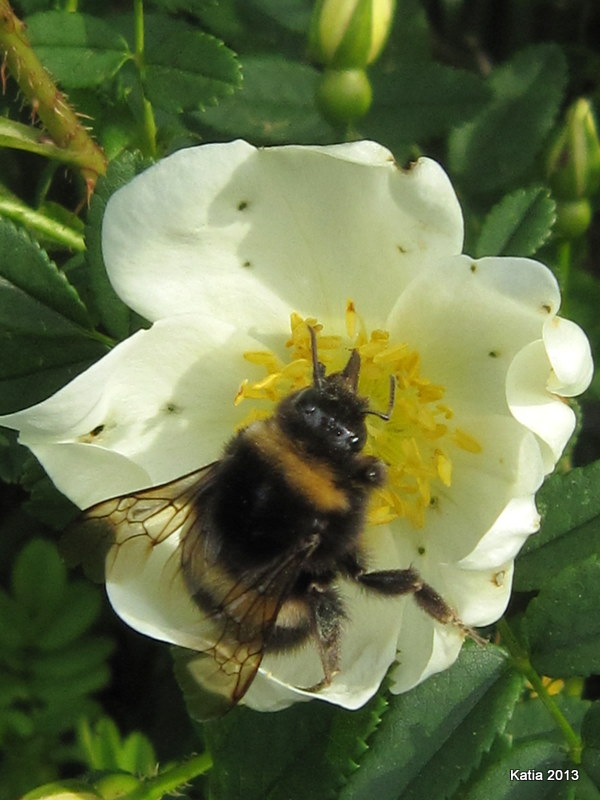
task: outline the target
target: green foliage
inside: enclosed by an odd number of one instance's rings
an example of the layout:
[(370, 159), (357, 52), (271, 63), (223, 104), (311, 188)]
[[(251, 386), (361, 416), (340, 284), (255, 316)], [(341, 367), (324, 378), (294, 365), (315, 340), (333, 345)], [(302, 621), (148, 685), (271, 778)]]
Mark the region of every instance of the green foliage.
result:
[(542, 588), (546, 584), (553, 581), (569, 565), (585, 561), (594, 556), (600, 550), (600, 498), (598, 491), (600, 476), (600, 461), (583, 468), (576, 468), (565, 475), (557, 474), (550, 477), (538, 495), (538, 503), (543, 516), (543, 522), (540, 532), (528, 540), (517, 562), (514, 585), (517, 590), (526, 591)]
[(448, 133), (452, 128), (471, 119), (485, 108), (492, 94), (480, 77), (470, 72), (435, 63), (409, 63), (402, 64), (391, 74), (379, 74), (374, 84), (375, 100), (379, 113), (373, 124), (372, 136), (384, 141), (393, 140), (410, 144)]
[(67, 89), (96, 86), (113, 77), (127, 59), (131, 57), (125, 39), (116, 32), (107, 22), (87, 14), (56, 11), (49, 11), (35, 14), (27, 18), (28, 34), (31, 42), (41, 60), (54, 77)]
[(114, 721), (104, 716), (93, 725), (87, 720), (82, 720), (77, 729), (78, 740), (86, 762), (91, 769), (100, 771), (119, 770), (139, 776), (149, 776), (155, 772), (157, 761), (153, 746), (147, 738), (137, 730), (124, 737), (122, 737)]
[(54, 545), (46, 539), (34, 538), (19, 552), (13, 567), (9, 590), (0, 592), (0, 745), (4, 753), (0, 766), (0, 798), (10, 800), (18, 793), (50, 777), (63, 761), (72, 760), (77, 750), (65, 747), (65, 738), (72, 734), (77, 721), (86, 714), (96, 714), (95, 707), (90, 695), (107, 685), (110, 675), (106, 661), (113, 649), (112, 641), (105, 636), (90, 633), (100, 614), (102, 602), (99, 589), (82, 580), (70, 580)]
[(314, 93), (318, 75), (316, 70), (310, 66), (275, 56), (249, 56), (241, 62), (244, 79), (241, 92), (215, 107), (192, 116), (202, 127), (216, 133), (223, 138), (239, 136), (257, 143), (276, 144), (294, 141), (298, 143), (313, 143), (328, 140), (328, 126), (318, 115), (314, 102)]
[(0, 218), (0, 251), (3, 255), (0, 271), (0, 340), (4, 343), (0, 350), (0, 411), (6, 412), (34, 403), (49, 395), (106, 352), (105, 346), (94, 338), (88, 313), (74, 289), (41, 248), (23, 230)]
[(555, 45), (545, 44), (528, 48), (518, 53), (507, 63), (495, 68), (488, 79), (494, 100), (471, 122), (455, 130), (450, 138), (449, 159), (452, 169), (473, 192), (481, 193), (497, 191), (503, 187), (514, 185), (531, 167), (555, 121), (562, 101), (566, 78), (566, 63), (561, 49)]
[(532, 256), (550, 236), (555, 217), (555, 204), (546, 188), (538, 186), (527, 189), (519, 189), (505, 197), (491, 209), (484, 222), (474, 251), (476, 257), (489, 256)]
[(567, 677), (593, 674), (600, 671), (600, 619), (595, 612), (600, 604), (600, 565), (595, 555), (589, 559), (563, 569), (553, 582), (544, 586), (539, 594), (529, 605), (523, 621), (533, 665), (542, 674)]
[[(14, 0), (29, 42), (110, 162), (95, 186), (75, 159), (36, 122), (42, 104), (58, 119), (62, 113), (60, 94), (26, 103), (27, 69), (11, 76), (3, 61), (0, 106), (0, 413), (19, 409), (47, 397), (146, 323), (127, 308), (111, 287), (102, 256), (101, 223), (110, 195), (153, 161), (183, 146), (242, 137), (257, 145), (320, 144), (369, 137), (391, 148), (399, 165), (424, 153), (443, 162), (456, 188), (466, 216), (466, 251), (476, 256), (535, 256), (552, 266), (561, 285), (564, 314), (584, 326), (596, 354), (600, 345), (600, 286), (597, 260), (598, 200), (593, 174), (580, 176), (592, 226), (556, 230), (557, 198), (550, 193), (549, 156), (568, 109), (585, 93), (592, 109), (600, 100), (599, 10), (585, 0), (440, 0), (399, 0), (387, 49), (366, 74), (374, 92), (371, 110), (352, 128), (335, 128), (321, 116), (314, 96), (321, 72), (308, 58), (307, 35), (313, 0), (150, 0), (125, 4), (100, 0)], [(600, 674), (600, 561), (600, 468), (597, 423), (600, 376), (596, 378), (584, 404), (583, 429), (573, 452), (563, 471), (550, 477), (538, 494), (542, 530), (529, 538), (515, 564), (515, 599), (489, 646), (466, 645), (454, 666), (401, 696), (382, 692), (356, 713), (316, 701), (266, 715), (239, 708), (217, 721), (196, 727), (194, 739), (165, 660), (150, 658), (142, 637), (128, 639), (97, 587), (83, 578), (71, 578), (50, 537), (77, 515), (10, 431), (0, 431), (0, 575), (0, 800), (54, 796), (151, 800), (175, 791), (188, 798), (301, 798), (470, 800), (540, 798), (600, 800), (600, 693), (595, 675)], [(91, 562), (90, 544), (72, 526), (64, 550), (70, 562)], [(570, 680), (556, 696), (540, 675)], [(108, 662), (116, 636), (119, 640), (110, 690)], [(543, 781), (512, 778), (513, 771), (543, 773)], [(215, 763), (204, 783), (189, 783), (210, 768), (209, 753)]]

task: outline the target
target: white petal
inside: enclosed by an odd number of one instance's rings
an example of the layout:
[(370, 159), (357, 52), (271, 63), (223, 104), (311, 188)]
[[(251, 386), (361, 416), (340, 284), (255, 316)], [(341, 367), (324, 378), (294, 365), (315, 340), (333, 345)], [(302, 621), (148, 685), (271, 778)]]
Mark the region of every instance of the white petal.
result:
[(116, 612), (132, 628), (150, 637), (192, 649), (202, 650), (209, 644), (202, 635), (204, 630), (202, 623), (204, 617), (193, 601), (181, 575), (179, 557), (173, 557), (180, 541), (176, 533), (159, 544), (149, 547), (146, 537), (131, 537), (114, 549), (107, 559), (107, 573), (106, 586), (109, 599)]
[(157, 322), (150, 330), (139, 332), (124, 342), (50, 398), (34, 407), (0, 418), (0, 424), (19, 429), (21, 441), (35, 453), (59, 490), (83, 509), (105, 498), (171, 480), (217, 459), (247, 409), (233, 407), (233, 401), (241, 381), (256, 369), (243, 360), (243, 352), (261, 348), (257, 341), (238, 332), (230, 325), (210, 318), (187, 315)]
[(374, 143), (362, 142), (319, 148), (293, 146), (258, 150), (241, 141), (181, 150), (137, 177), (110, 199), (103, 224), (103, 250), (111, 281), (126, 303), (150, 320), (181, 312), (211, 313), (243, 329), (265, 334), (280, 326), (292, 310), (327, 321), (339, 320), (349, 297), (356, 301), (362, 316), (379, 324), (409, 279), (430, 260), (461, 250), (462, 222), (459, 205), (445, 173), (436, 163), (424, 159), (407, 172), (397, 169), (389, 152)]
[(466, 569), (489, 570), (497, 570), (502, 569), (502, 565), (515, 558), (528, 536), (536, 532), (540, 526), (540, 516), (536, 508), (534, 495), (522, 497), (516, 497), (509, 502), (494, 524), (484, 535), (470, 554), (458, 562), (458, 566)]
[(510, 408), (515, 418), (522, 424), (537, 435), (541, 441), (546, 473), (552, 471), (575, 427), (575, 416), (572, 410), (563, 400), (547, 391), (547, 386), (551, 370), (551, 366), (543, 341), (540, 339), (523, 348), (513, 361), (508, 372), (506, 393)]
[(398, 694), (409, 690), (430, 676), (451, 666), (458, 657), (464, 638), (461, 632), (453, 626), (444, 626), (435, 622), (413, 603), (407, 606), (404, 622), (398, 642), (397, 663), (389, 674), (392, 692)]
[(593, 365), (589, 341), (587, 337), (580, 327), (571, 321), (557, 317), (548, 320), (543, 331), (543, 338), (553, 372), (548, 381), (547, 387), (549, 391), (569, 397), (582, 393), (590, 384), (593, 373)]
[(445, 400), (452, 408), (502, 414), (507, 412), (504, 390), (507, 370), (513, 358), (524, 346), (540, 337), (548, 316), (548, 308), (557, 309), (559, 301), (558, 287), (552, 273), (543, 265), (530, 259), (486, 258), (475, 261), (463, 255), (435, 263), (415, 279), (399, 299), (387, 323), (395, 339), (406, 342), (420, 353), (423, 374), (430, 380), (446, 387)]

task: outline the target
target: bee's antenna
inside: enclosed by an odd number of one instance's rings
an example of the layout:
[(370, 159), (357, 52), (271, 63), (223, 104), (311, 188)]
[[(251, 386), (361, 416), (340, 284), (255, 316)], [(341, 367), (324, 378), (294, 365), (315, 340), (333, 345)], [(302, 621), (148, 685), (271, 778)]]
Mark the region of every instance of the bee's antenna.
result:
[(359, 372), (360, 372), (361, 360), (358, 350), (354, 349), (351, 353), (348, 361), (341, 374), (344, 379), (350, 386), (353, 392), (356, 393), (358, 384)]
[(373, 410), (368, 410), (363, 413), (373, 415), (385, 421), (389, 421), (393, 410), (395, 399), (396, 383), (393, 375), (390, 375), (390, 387), (388, 407), (385, 413), (384, 412)]
[(312, 360), (313, 370), (313, 383), (316, 388), (320, 389), (323, 385), (323, 381), (325, 370), (324, 365), (318, 361), (318, 354), (316, 332), (312, 326), (307, 325), (311, 341)]

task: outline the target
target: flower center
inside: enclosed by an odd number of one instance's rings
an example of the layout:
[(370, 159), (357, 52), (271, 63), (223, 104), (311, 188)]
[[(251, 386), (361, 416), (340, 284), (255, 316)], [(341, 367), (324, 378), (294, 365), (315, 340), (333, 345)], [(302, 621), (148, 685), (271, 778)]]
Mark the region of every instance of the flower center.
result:
[[(396, 385), (393, 407), (388, 421), (369, 414), (366, 418), (368, 437), (364, 452), (383, 460), (387, 466), (387, 482), (373, 493), (367, 521), (372, 524), (388, 523), (399, 517), (406, 518), (417, 528), (423, 527), (427, 509), (435, 505), (436, 487), (450, 487), (452, 479), (451, 452), (454, 446), (473, 454), (481, 452), (481, 445), (468, 434), (450, 425), (454, 411), (443, 402), (444, 386), (434, 384), (421, 374), (419, 354), (404, 343), (393, 343), (385, 330), (375, 330), (368, 334), (354, 309), (353, 303), (349, 301), (346, 312), (346, 336), (328, 335), (314, 318), (304, 319), (294, 312), (291, 317), (291, 338), (285, 343), (289, 351), (289, 362), (282, 362), (273, 352), (248, 352), (243, 355), (249, 362), (265, 367), (267, 377), (255, 382), (244, 381), (235, 398), (236, 405), (249, 398), (277, 404), (287, 395), (312, 383), (312, 361), (311, 342), (308, 325), (316, 332), (318, 360), (325, 365), (326, 374), (342, 370), (346, 364), (351, 350), (356, 348), (361, 358), (358, 393), (368, 398), (371, 410), (386, 412), (389, 404), (391, 375)], [(254, 408), (244, 419), (239, 428), (271, 415), (272, 408)]]

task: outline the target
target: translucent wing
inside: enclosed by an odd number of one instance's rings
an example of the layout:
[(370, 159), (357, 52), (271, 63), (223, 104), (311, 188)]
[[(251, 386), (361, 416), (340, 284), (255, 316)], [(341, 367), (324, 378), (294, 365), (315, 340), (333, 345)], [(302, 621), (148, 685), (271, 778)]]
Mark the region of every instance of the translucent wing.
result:
[(113, 498), (98, 504), (85, 513), (84, 525), (95, 528), (111, 541), (106, 563), (107, 589), (115, 610), (128, 624), (145, 634), (182, 646), (175, 651), (176, 671), (194, 717), (205, 719), (223, 713), (242, 698), (251, 684), (260, 665), (265, 647), (281, 606), (291, 590), (302, 564), (316, 545), (309, 543), (261, 567), (234, 573), (227, 566), (227, 532), (216, 529), (210, 512), (220, 469), (217, 463), (167, 484), (127, 496)]

